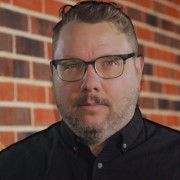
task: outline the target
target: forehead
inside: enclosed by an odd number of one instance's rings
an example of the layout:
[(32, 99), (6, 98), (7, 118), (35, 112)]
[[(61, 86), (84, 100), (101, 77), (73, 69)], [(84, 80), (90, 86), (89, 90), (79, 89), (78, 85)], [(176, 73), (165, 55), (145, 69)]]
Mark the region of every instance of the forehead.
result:
[[(58, 38), (57, 45), (55, 53), (55, 56), (58, 56), (58, 58), (63, 58), (67, 56), (74, 56), (78, 54), (87, 54), (86, 58), (91, 58), (106, 55), (118, 53), (127, 53), (127, 51), (130, 51), (130, 47), (128, 43), (127, 38), (125, 34), (120, 32), (114, 24), (109, 22), (103, 22), (94, 24), (79, 22), (70, 22), (62, 28)], [(59, 57), (59, 56), (63, 56), (64, 57)]]

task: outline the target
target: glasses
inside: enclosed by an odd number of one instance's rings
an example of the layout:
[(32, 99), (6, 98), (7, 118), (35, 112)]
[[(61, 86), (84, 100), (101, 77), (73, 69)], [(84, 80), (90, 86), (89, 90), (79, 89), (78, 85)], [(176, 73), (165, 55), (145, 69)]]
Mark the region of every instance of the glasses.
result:
[(64, 81), (71, 82), (77, 81), (82, 79), (87, 69), (88, 65), (92, 64), (95, 71), (101, 78), (105, 79), (109, 79), (116, 78), (122, 75), (124, 70), (124, 65), (126, 62), (126, 60), (135, 56), (135, 53), (129, 53), (131, 54), (115, 55), (111, 55), (99, 57), (90, 62), (86, 62), (83, 60), (75, 58), (61, 59), (55, 59), (50, 62), (50, 64), (54, 66), (60, 79)]

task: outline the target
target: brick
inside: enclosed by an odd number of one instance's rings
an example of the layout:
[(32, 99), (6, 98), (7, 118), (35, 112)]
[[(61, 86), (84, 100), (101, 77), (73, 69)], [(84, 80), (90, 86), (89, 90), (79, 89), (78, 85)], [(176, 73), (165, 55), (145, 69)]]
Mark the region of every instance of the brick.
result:
[(40, 0), (32, 0), (28, 1), (20, 0), (13, 0), (13, 4), (17, 6), (21, 6), (20, 7), (36, 11), (40, 11), (41, 13), (42, 9), (42, 1)]
[(11, 59), (4, 58), (0, 58), (0, 75), (3, 76), (13, 76), (13, 63)]
[(156, 92), (161, 93), (162, 91), (162, 84), (157, 82), (150, 82), (149, 84), (149, 88), (150, 92)]
[(151, 8), (152, 6), (152, 0), (148, 0), (144, 1), (140, 0), (129, 0), (127, 1), (134, 2), (136, 4), (137, 4), (144, 7)]
[(152, 64), (145, 63), (143, 71), (143, 74), (148, 75), (153, 75), (153, 68)]
[(52, 0), (45, 0), (45, 13), (53, 15), (57, 17), (59, 16), (59, 10), (64, 4), (60, 2)]
[(14, 84), (12, 83), (8, 83), (4, 82), (6, 83), (1, 82), (0, 85), (0, 101), (13, 101), (14, 97)]
[(4, 9), (0, 8), (0, 26), (3, 26), (8, 27), (14, 29), (22, 30), (23, 31), (27, 31), (28, 29), (28, 23), (27, 16), (23, 14), (19, 13)]
[(158, 57), (159, 53), (160, 50), (153, 48), (148, 47), (147, 49), (146, 47), (146, 56), (151, 58), (155, 58), (156, 59)]
[(127, 11), (128, 14), (131, 18), (132, 16), (132, 19), (139, 21), (141, 21), (142, 23), (143, 19), (143, 13), (140, 11), (136, 9), (129, 7), (128, 6)]
[(164, 93), (169, 94), (178, 94), (177, 85), (169, 84), (164, 84)]
[(48, 103), (51, 104), (55, 104), (55, 101), (52, 88), (51, 86), (49, 89), (48, 87), (48, 97), (49, 95), (48, 101), (49, 99)]
[(176, 25), (173, 23), (169, 21), (162, 19), (160, 21), (160, 27), (164, 30), (171, 31), (172, 32), (176, 32)]
[(167, 110), (176, 110), (176, 106), (175, 101), (169, 100), (168, 98), (169, 104), (169, 109)]
[(17, 87), (17, 94), (18, 92), (17, 97), (18, 101), (30, 102), (39, 103), (44, 103), (46, 102), (45, 93), (45, 88), (40, 86), (36, 86), (23, 84), (18, 84)]
[(46, 36), (51, 37), (52, 37), (53, 26), (56, 24), (50, 21), (38, 18), (32, 17), (31, 16), (31, 20), (32, 26), (31, 24), (32, 29), (32, 33)]
[(51, 60), (53, 59), (52, 47), (52, 43), (48, 43), (48, 59)]
[(177, 93), (179, 96), (180, 92), (180, 86), (177, 86)]
[(180, 55), (176, 55), (178, 56), (176, 57), (177, 61), (176, 60), (177, 64), (179, 64), (180, 66)]
[(1, 0), (1, 2), (8, 3), (10, 4), (11, 2), (11, 0)]
[(3, 76), (23, 78), (28, 78), (30, 76), (29, 73), (29, 63), (24, 61), (8, 59), (4, 58), (0, 58), (0, 75)]
[(174, 54), (170, 52), (164, 51), (166, 50), (162, 50), (155, 48), (147, 48), (146, 51), (146, 55), (151, 58), (153, 58), (157, 60), (161, 60), (169, 62), (176, 64), (177, 62), (177, 56)]
[(139, 44), (138, 47), (138, 55), (144, 55), (145, 53), (145, 49), (143, 45), (141, 44)]
[(58, 111), (57, 110), (43, 109), (35, 109), (34, 112), (35, 126), (47, 126), (56, 122), (60, 120), (60, 116)]
[(5, 147), (0, 141), (0, 151), (4, 149)]
[(170, 40), (171, 39), (166, 36), (158, 33), (155, 33), (154, 36), (154, 40), (159, 43), (165, 45), (169, 45)]
[(141, 107), (145, 108), (149, 109), (147, 108), (151, 109), (155, 109), (156, 107), (156, 100), (151, 98), (146, 97), (142, 97), (140, 100), (140, 102), (139, 102)]
[(161, 54), (162, 60), (167, 61), (172, 63), (177, 64), (177, 58), (176, 54), (166, 51), (161, 51), (162, 56)]
[(30, 39), (23, 37), (18, 37), (20, 36), (16, 37), (16, 43), (17, 53), (20, 54), (35, 56), (40, 57), (44, 57), (44, 46), (43, 42), (38, 41), (36, 40)]
[(31, 124), (30, 115), (30, 110), (26, 108), (21, 108), (17, 107), (19, 108), (13, 107), (0, 107), (0, 125), (29, 125)]
[(170, 104), (169, 100), (163, 99), (159, 99), (158, 101), (158, 105), (159, 109), (168, 110), (170, 106)]
[[(175, 78), (178, 80), (180, 80), (180, 70), (177, 70), (173, 73), (175, 73)], [(179, 92), (179, 94), (180, 94), (180, 93)]]
[(157, 114), (152, 114), (150, 117), (150, 119), (154, 122), (164, 125), (166, 125), (165, 118), (163, 115)]
[(172, 47), (173, 47), (179, 50), (180, 48), (180, 40), (172, 38), (170, 38), (170, 42), (169, 46)]
[(173, 104), (173, 110), (179, 111), (180, 109), (180, 101), (174, 101)]
[(153, 3), (153, 9), (157, 11), (158, 12), (165, 13), (165, 7), (162, 3), (155, 1), (151, 2)]
[(164, 67), (158, 66), (154, 66), (154, 72), (156, 76), (166, 78), (170, 78), (174, 79), (175, 78), (175, 74), (174, 70)]
[(175, 31), (178, 35), (180, 31), (180, 26), (178, 25), (176, 25), (175, 27)]
[(51, 80), (51, 73), (50, 67), (49, 63), (48, 65), (40, 63), (33, 63), (33, 78), (35, 79), (49, 81)]
[(29, 70), (30, 66), (29, 68), (29, 62), (27, 62), (19, 60), (14, 60), (13, 63), (14, 73), (14, 77), (23, 78), (28, 78), (30, 77)]
[(176, 5), (180, 5), (180, 1), (178, 0), (172, 0), (172, 2)]
[(18, 132), (17, 135), (17, 139), (18, 141), (22, 140), (26, 138), (36, 132), (33, 132), (35, 131), (31, 132)]
[(0, 39), (1, 43), (0, 44), (0, 51), (3, 51), (12, 52), (12, 35), (7, 34), (3, 33), (0, 33)]
[(174, 17), (178, 19), (180, 18), (180, 11), (179, 11), (172, 7), (168, 6), (166, 6), (166, 14), (170, 16)]
[(141, 91), (149, 91), (149, 81), (143, 79), (141, 83)]
[(180, 126), (180, 121), (179, 117), (178, 117), (174, 115), (169, 115), (171, 116), (166, 116), (166, 124), (169, 126)]
[(151, 41), (153, 40), (153, 35), (152, 31), (149, 30), (144, 28), (138, 27), (137, 26), (136, 30), (138, 38), (140, 38), (144, 40)]
[(146, 14), (145, 17), (145, 22), (150, 25), (157, 27), (158, 25), (158, 18), (155, 16), (150, 14)]
[(9, 146), (15, 142), (15, 133), (13, 132), (0, 132), (0, 141), (4, 147), (8, 147)]

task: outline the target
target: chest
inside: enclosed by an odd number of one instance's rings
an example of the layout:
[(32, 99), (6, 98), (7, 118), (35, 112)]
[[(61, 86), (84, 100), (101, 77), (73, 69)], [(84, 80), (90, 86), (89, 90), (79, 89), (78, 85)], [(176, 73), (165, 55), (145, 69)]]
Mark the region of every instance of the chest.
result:
[(54, 159), (54, 164), (51, 164), (48, 173), (46, 174), (47, 180), (49, 176), (50, 177), (55, 177), (52, 179), (75, 180), (135, 180), (161, 180), (159, 179), (167, 180), (171, 179), (176, 180), (180, 179), (180, 168), (178, 154), (176, 151), (172, 152), (165, 150), (160, 154), (155, 151), (143, 151), (140, 149), (136, 149), (136, 151), (130, 151), (126, 153), (123, 153), (119, 151), (114, 150), (114, 153), (106, 152), (93, 160), (88, 159), (84, 158), (81, 154), (75, 154), (71, 152), (66, 154), (58, 160), (56, 155), (56, 159)]

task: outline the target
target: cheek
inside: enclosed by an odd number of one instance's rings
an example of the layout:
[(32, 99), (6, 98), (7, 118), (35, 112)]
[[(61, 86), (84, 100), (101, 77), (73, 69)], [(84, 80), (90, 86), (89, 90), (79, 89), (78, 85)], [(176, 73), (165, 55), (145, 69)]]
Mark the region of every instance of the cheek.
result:
[(128, 98), (133, 96), (132, 92), (136, 92), (136, 91), (138, 84), (138, 79), (136, 73), (131, 71), (131, 73), (125, 73), (121, 76), (115, 79), (111, 79), (107, 84), (108, 92), (106, 92), (107, 96), (111, 97), (112, 101), (118, 103), (123, 99)]
[(77, 92), (79, 92), (77, 85), (74, 83), (69, 83), (65, 82), (55, 79), (53, 82), (54, 96), (55, 94), (56, 103), (59, 104), (68, 104), (70, 105), (74, 98), (75, 99), (77, 96)]
[(128, 61), (125, 67), (124, 72), (122, 76), (122, 81), (124, 82), (124, 86), (129, 87), (136, 87), (139, 83), (139, 79), (136, 67), (135, 68), (135, 63), (131, 61), (129, 63)]

